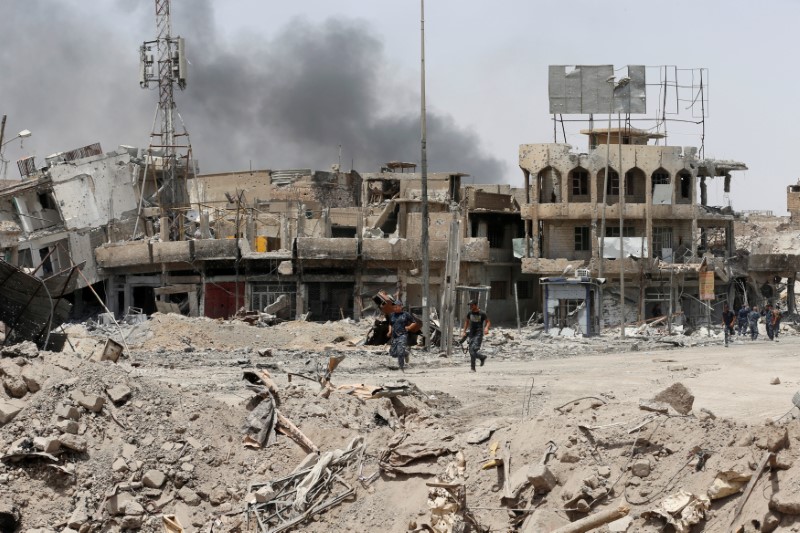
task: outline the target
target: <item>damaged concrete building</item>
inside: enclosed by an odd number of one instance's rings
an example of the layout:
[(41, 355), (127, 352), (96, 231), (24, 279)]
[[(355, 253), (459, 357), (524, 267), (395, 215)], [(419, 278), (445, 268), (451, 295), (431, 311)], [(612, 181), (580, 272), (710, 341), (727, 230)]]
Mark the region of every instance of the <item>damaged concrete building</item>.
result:
[[(421, 304), (420, 245), (421, 211), (421, 178), (410, 163), (389, 163), (377, 173), (364, 173), (302, 169), (258, 171), (202, 175), (188, 181), (191, 208), (184, 209), (186, 239), (173, 241), (154, 238), (106, 243), (96, 249), (97, 264), (109, 280), (106, 294), (110, 308), (120, 315), (132, 306), (150, 312), (158, 309), (212, 317), (229, 317), (239, 310), (268, 311), (284, 319), (334, 320), (347, 317), (358, 318), (374, 311), (372, 297), (379, 289), (389, 290), (415, 307)], [(533, 278), (522, 274), (520, 260), (514, 257), (514, 241), (524, 234), (518, 205), (525, 192), (500, 185), (463, 185), (461, 173), (433, 173), (429, 175), (431, 289), (437, 296), (441, 294), (447, 260), (459, 263), (455, 282), (463, 286), (489, 286), (494, 320), (513, 320), (515, 313), (512, 288), (516, 285), (522, 312), (530, 313), (536, 307)]]
[[(736, 216), (730, 207), (719, 208), (707, 205), (707, 189), (710, 179), (723, 179), (725, 193), (730, 191), (732, 172), (747, 169), (743, 163), (699, 158), (697, 148), (649, 144), (662, 136), (630, 127), (583, 130), (589, 140), (588, 152), (574, 151), (571, 145), (559, 143), (525, 144), (520, 146), (519, 163), (524, 175), (526, 196), (522, 211), (527, 239), (521, 271), (540, 278), (577, 275), (605, 278), (609, 283), (603, 303), (602, 325), (618, 325), (621, 321), (634, 322), (670, 312), (683, 317), (687, 324), (696, 325), (707, 321), (705, 305), (698, 300), (699, 272), (705, 269), (715, 272), (717, 302), (735, 300), (735, 288), (725, 261), (734, 254), (733, 224)], [(567, 298), (559, 301), (549, 313), (550, 317), (571, 316), (581, 301)], [(626, 281), (624, 314), (619, 305), (619, 283), (621, 270)], [(620, 269), (620, 245), (624, 253)]]
[(79, 263), (84, 263), (82, 269), (83, 276), (78, 283), (79, 288), (96, 283), (103, 278), (97, 270), (93, 251), (100, 244), (129, 236), (137, 213), (138, 186), (135, 178), (140, 165), (136, 160), (138, 150), (123, 146), (115, 151), (104, 154), (98, 143), (70, 151), (56, 154), (47, 158), (43, 167), (37, 168), (33, 156), (18, 161), (22, 181), (8, 182), (0, 191), (0, 248), (4, 260), (16, 266), (30, 270), (39, 277), (45, 277)]

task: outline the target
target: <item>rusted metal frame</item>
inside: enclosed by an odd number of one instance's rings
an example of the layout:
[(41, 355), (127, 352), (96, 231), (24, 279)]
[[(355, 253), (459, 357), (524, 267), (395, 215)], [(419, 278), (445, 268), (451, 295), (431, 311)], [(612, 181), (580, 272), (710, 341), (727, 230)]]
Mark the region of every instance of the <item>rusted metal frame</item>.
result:
[(6, 277), (1, 283), (0, 281), (0, 288), (1, 288), (16, 274), (20, 273), (19, 269), (15, 268), (11, 273), (11, 274)]
[[(42, 328), (37, 336), (38, 339), (43, 334), (46, 329), (49, 331), (52, 324), (52, 318), (55, 312), (55, 308), (64, 296), (67, 287), (68, 287), (73, 275), (78, 267), (73, 266), (70, 273), (65, 281), (64, 281), (61, 293), (56, 297), (49, 295), (52, 303), (52, 307), (51, 311), (50, 318), (48, 325)], [(46, 349), (49, 339), (45, 344), (44, 349)], [(60, 244), (56, 245), (60, 247)], [(46, 280), (42, 280), (43, 283)]]
[(30, 305), (41, 289), (44, 285), (44, 282), (40, 280), (40, 284), (37, 288), (33, 293), (25, 305), (19, 312), (16, 318), (12, 324), (8, 326), (5, 338), (3, 344), (6, 345), (11, 337), (11, 334), (15, 329), (24, 313)]
[[(361, 448), (355, 448), (345, 453), (325, 470), (325, 479), (318, 483), (315, 488), (310, 491), (308, 496), (312, 500), (321, 494), (324, 490), (328, 490), (334, 481), (339, 481), (349, 490), (323, 503), (313, 507), (298, 516), (287, 521), (281, 514), (292, 507), (293, 501), (289, 500), (277, 500), (278, 497), (285, 496), (295, 493), (297, 489), (296, 484), (291, 490), (284, 492), (294, 482), (308, 474), (315, 467), (310, 467), (302, 471), (283, 478), (271, 484), (285, 482), (281, 489), (272, 500), (250, 507), (247, 511), (254, 513), (260, 526), (265, 533), (278, 533), (292, 527), (306, 518), (311, 514), (316, 514), (338, 503), (353, 493), (354, 489), (344, 482), (338, 474), (348, 463), (351, 457), (358, 451), (364, 452)], [(277, 517), (284, 523), (273, 529), (266, 529), (264, 522), (268, 522)], [(251, 487), (262, 486), (267, 484), (251, 484)], [(265, 508), (275, 505), (275, 509), (271, 511)], [(265, 517), (261, 517), (265, 513), (270, 513)], [(283, 507), (277, 507), (282, 503)]]
[[(347, 488), (343, 493), (333, 497), (322, 503), (310, 508), (290, 521), (275, 528), (268, 530), (262, 530), (266, 533), (279, 533), (287, 530), (306, 520), (309, 516), (320, 513), (340, 503), (356, 491), (349, 485), (338, 475), (334, 474), (329, 480), (336, 480)], [(329, 482), (323, 485), (325, 486), (329, 485)]]

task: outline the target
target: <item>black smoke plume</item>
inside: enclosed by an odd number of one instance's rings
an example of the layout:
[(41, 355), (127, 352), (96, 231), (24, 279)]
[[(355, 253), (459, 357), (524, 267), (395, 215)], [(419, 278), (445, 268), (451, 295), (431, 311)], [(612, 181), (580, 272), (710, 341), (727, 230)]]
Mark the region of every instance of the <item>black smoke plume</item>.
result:
[[(212, 7), (208, 1), (173, 2), (173, 34), (186, 37), (189, 75), (187, 91), (175, 91), (178, 110), (191, 136), (194, 153), (203, 173), (259, 168), (301, 168), (326, 169), (338, 161), (340, 144), (343, 170), (353, 166), (361, 172), (377, 171), (381, 164), (391, 160), (420, 161), (420, 126), (418, 110), (418, 87), (402, 86), (386, 64), (380, 38), (363, 19), (332, 18), (316, 25), (302, 18), (293, 19), (274, 36), (242, 35), (231, 40), (223, 37), (215, 25)], [(9, 134), (23, 128), (34, 130), (34, 137), (26, 141), (27, 152), (35, 146), (37, 157), (99, 141), (107, 151), (117, 144), (146, 146), (158, 95), (138, 88), (138, 45), (156, 36), (153, 1), (108, 3), (102, 12), (92, 16), (90, 3), (31, 0), (2, 7), (0, 32), (6, 44), (0, 51), (0, 113), (9, 114)], [(501, 179), (505, 164), (484, 152), (476, 132), (460, 127), (453, 117), (428, 110), (428, 158), (430, 171), (460, 171), (472, 174), (477, 182), (495, 182)]]

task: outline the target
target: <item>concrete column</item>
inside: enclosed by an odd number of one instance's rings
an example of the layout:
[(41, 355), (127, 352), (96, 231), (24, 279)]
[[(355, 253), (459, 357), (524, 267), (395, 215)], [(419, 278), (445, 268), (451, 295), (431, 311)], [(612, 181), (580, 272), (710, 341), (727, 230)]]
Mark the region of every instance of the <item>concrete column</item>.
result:
[(791, 276), (787, 278), (787, 313), (791, 314), (795, 313), (795, 300), (794, 295), (795, 277)]
[(707, 190), (706, 177), (700, 177), (700, 203), (703, 207), (707, 205)]
[(197, 317), (199, 312), (198, 299), (197, 293), (196, 289), (193, 289), (188, 292), (189, 314), (190, 317)]
[(305, 216), (305, 205), (299, 205), (298, 208), (296, 224), (296, 233), (295, 238), (299, 238), (304, 236)]
[[(525, 257), (530, 258), (532, 253), (530, 242), (531, 236), (531, 220), (529, 219), (524, 220)], [(530, 172), (524, 169), (523, 168), (524, 179), (525, 195), (526, 197), (525, 202), (527, 206), (530, 206), (531, 201), (530, 186)], [(468, 217), (467, 219), (467, 225), (469, 224)]]
[(285, 213), (281, 213), (279, 216), (279, 222), (280, 226), (278, 235), (280, 239), (280, 248), (286, 250), (290, 250), (292, 249), (290, 241), (289, 219)]
[(297, 282), (296, 299), (296, 319), (299, 320), (301, 319), (302, 315), (306, 313), (306, 301), (307, 287), (302, 281), (298, 280)]
[(652, 203), (653, 199), (652, 190), (653, 186), (652, 181), (652, 173), (646, 173), (645, 187), (646, 191), (645, 212), (646, 225), (645, 232), (645, 236), (649, 253), (648, 259), (653, 257), (655, 251), (653, 248), (653, 208)]
[(561, 174), (561, 186), (560, 203), (563, 209), (567, 205), (569, 196), (569, 188), (571, 184), (569, 182), (569, 173), (565, 174)]
[(169, 217), (163, 216), (160, 219), (160, 238), (163, 243), (169, 241), (170, 229), (170, 224)]
[(596, 174), (594, 176), (590, 171), (589, 173), (590, 200), (592, 209), (592, 217), (590, 229), (591, 247), (591, 255), (592, 259), (599, 259), (600, 255), (599, 250), (599, 214), (598, 203), (600, 200), (598, 196), (598, 180)]
[(108, 281), (107, 288), (105, 296), (106, 302), (105, 301), (106, 306), (112, 313), (116, 314), (116, 310), (118, 309), (118, 291), (117, 287), (118, 283), (118, 276), (110, 276)]
[(331, 238), (332, 232), (331, 226), (332, 227), (330, 215), (330, 207), (325, 207), (322, 212), (322, 233), (321, 237), (326, 238)]
[(698, 221), (698, 211), (699, 209), (697, 205), (697, 178), (696, 173), (693, 172), (691, 176), (691, 194), (690, 194), (692, 209), (691, 246), (691, 251), (692, 257), (697, 257), (697, 243)]
[(205, 316), (205, 289), (206, 281), (205, 264), (203, 261), (200, 265), (200, 279), (201, 281), (199, 289), (199, 295), (198, 316)]
[(254, 216), (250, 213), (247, 218), (245, 230), (246, 233), (245, 238), (249, 244), (251, 249), (253, 250), (257, 247), (255, 246), (256, 230), (256, 224)]
[(355, 320), (361, 320), (363, 308), (362, 299), (363, 285), (361, 268), (357, 268), (355, 272), (354, 295), (353, 318)]
[(209, 214), (204, 211), (200, 213), (199, 221), (200, 223), (200, 233), (201, 239), (209, 239), (210, 237)]

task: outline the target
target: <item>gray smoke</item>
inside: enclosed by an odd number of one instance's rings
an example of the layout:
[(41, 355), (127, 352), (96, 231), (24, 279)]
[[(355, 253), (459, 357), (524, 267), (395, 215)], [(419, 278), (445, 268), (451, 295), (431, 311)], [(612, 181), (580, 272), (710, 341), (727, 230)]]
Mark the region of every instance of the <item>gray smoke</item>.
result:
[[(377, 171), (381, 164), (391, 160), (420, 161), (420, 127), (417, 107), (418, 88), (400, 86), (386, 67), (380, 39), (365, 21), (336, 18), (315, 25), (301, 18), (293, 20), (273, 37), (246, 35), (231, 41), (221, 37), (214, 24), (213, 11), (208, 1), (173, 2), (173, 33), (185, 36), (190, 64), (188, 90), (176, 93), (178, 108), (190, 133), (194, 151), (204, 173), (259, 168), (303, 168), (326, 169), (338, 160), (341, 144), (343, 169), (353, 164), (361, 172)], [(0, 17), (0, 32), (6, 42), (15, 42), (14, 53), (0, 50), (0, 88), (12, 123), (35, 131), (35, 138), (26, 143), (54, 152), (101, 140), (107, 150), (118, 144), (146, 145), (158, 94), (138, 89), (137, 49), (141, 41), (156, 37), (152, 1), (110, 3), (104, 15), (94, 17), (56, 1), (28, 0), (23, 8)], [(472, 174), (479, 183), (501, 180), (505, 164), (484, 152), (476, 132), (460, 127), (452, 117), (428, 111), (428, 158), (430, 171), (462, 171)], [(410, 106), (392, 108), (393, 102), (411, 102)]]

